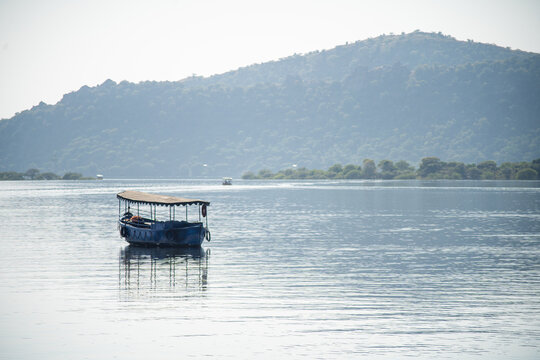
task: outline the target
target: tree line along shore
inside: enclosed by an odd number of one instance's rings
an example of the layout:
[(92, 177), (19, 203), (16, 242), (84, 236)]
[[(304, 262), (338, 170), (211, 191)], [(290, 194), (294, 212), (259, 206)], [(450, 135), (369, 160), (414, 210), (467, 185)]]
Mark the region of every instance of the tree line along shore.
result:
[(94, 180), (97, 178), (89, 177), (84, 177), (82, 174), (74, 172), (67, 172), (62, 176), (56, 174), (51, 172), (40, 172), (40, 170), (32, 168), (23, 173), (15, 172), (0, 172), (0, 180)]
[(388, 160), (380, 160), (377, 165), (374, 160), (365, 159), (361, 165), (350, 164), (346, 165), (334, 164), (328, 170), (308, 169), (304, 167), (294, 167), (274, 173), (266, 169), (261, 170), (257, 173), (247, 172), (242, 175), (242, 179), (398, 179), (418, 179), (431, 180), (440, 179), (463, 180), (540, 180), (540, 158), (529, 162), (504, 162), (499, 166), (496, 162), (491, 160), (478, 163), (467, 164), (460, 162), (445, 162), (436, 157), (425, 157), (421, 161), (417, 169), (404, 160), (395, 162)]
[[(249, 171), (242, 175), (242, 179), (387, 179), (391, 180), (412, 179), (433, 180), (440, 179), (463, 180), (540, 180), (540, 158), (529, 162), (505, 162), (500, 165), (491, 160), (481, 162), (477, 164), (466, 164), (462, 162), (445, 162), (436, 157), (424, 157), (417, 168), (402, 160), (395, 162), (388, 160), (381, 160), (376, 164), (374, 160), (365, 159), (361, 165), (350, 164), (344, 165), (338, 163), (333, 165), (326, 170), (310, 169), (295, 166), (275, 173), (267, 169), (260, 170), (256, 173)], [(86, 177), (79, 173), (73, 172), (67, 172), (61, 176), (51, 172), (41, 172), (37, 169), (32, 168), (24, 172), (0, 172), (0, 180), (95, 180), (95, 177)]]

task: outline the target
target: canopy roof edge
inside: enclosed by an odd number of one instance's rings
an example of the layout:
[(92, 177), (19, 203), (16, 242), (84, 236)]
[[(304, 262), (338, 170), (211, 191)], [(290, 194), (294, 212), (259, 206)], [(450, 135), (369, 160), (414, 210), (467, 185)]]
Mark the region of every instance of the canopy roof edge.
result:
[(196, 199), (189, 199), (180, 197), (176, 197), (164, 195), (154, 194), (136, 191), (124, 191), (117, 194), (117, 198), (130, 202), (144, 204), (149, 204), (165, 206), (192, 205), (205, 205), (209, 206), (210, 202), (202, 200)]

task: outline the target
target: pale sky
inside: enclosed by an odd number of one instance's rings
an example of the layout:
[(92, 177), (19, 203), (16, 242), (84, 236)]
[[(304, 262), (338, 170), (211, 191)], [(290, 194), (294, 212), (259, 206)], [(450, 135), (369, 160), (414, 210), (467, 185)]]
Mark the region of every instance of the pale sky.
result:
[(138, 82), (147, 80), (176, 81), (195, 74), (209, 76), (252, 64), (274, 60), (294, 54), (332, 48), (338, 45), (390, 33), (412, 32), (417, 29), (428, 32), (441, 32), (461, 40), (471, 40), (540, 53), (540, 0), (297, 0), (150, 0), (46, 0), (0, 0), (0, 118), (8, 118), (39, 103), (55, 104), (67, 93), (77, 90), (84, 85), (95, 86), (107, 80)]

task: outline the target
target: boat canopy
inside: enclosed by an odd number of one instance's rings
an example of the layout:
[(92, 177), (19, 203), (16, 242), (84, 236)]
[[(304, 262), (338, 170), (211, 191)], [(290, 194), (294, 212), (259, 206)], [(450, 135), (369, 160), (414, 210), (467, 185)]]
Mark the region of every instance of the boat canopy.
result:
[(117, 198), (134, 203), (147, 204), (159, 205), (163, 206), (192, 205), (210, 205), (210, 202), (205, 201), (196, 199), (190, 199), (178, 197), (169, 196), (165, 195), (153, 194), (136, 191), (124, 191), (117, 194)]

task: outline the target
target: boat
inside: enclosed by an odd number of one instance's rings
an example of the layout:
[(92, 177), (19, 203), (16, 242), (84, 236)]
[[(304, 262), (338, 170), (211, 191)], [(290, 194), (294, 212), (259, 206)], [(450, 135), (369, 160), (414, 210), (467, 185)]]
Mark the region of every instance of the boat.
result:
[[(124, 191), (117, 194), (119, 202), (118, 227), (121, 236), (129, 243), (134, 245), (155, 246), (201, 246), (204, 240), (211, 241), (211, 236), (208, 226), (207, 206), (211, 205), (208, 201), (148, 193), (136, 191)], [(198, 206), (198, 221), (188, 221), (188, 209), (192, 206)], [(179, 205), (185, 207), (185, 220), (176, 220), (176, 209)], [(165, 219), (158, 219), (158, 207), (166, 207), (168, 211), (168, 221), (166, 211), (160, 210), (160, 217)]]
[(228, 177), (224, 177), (222, 180), (222, 185), (232, 185), (232, 178)]
[(96, 177), (97, 180), (103, 180), (103, 175), (101, 174), (97, 174)]

